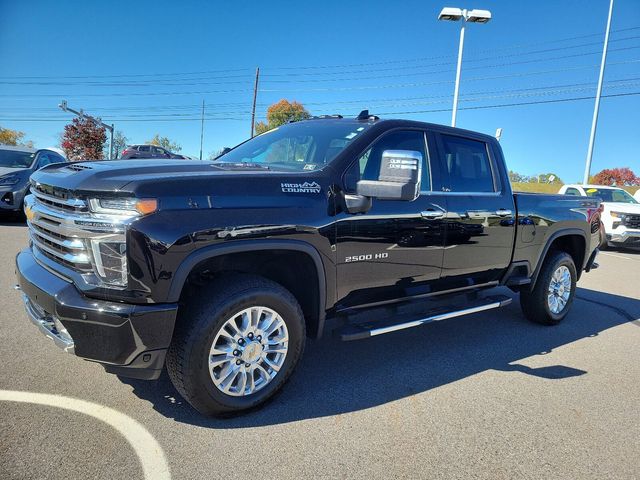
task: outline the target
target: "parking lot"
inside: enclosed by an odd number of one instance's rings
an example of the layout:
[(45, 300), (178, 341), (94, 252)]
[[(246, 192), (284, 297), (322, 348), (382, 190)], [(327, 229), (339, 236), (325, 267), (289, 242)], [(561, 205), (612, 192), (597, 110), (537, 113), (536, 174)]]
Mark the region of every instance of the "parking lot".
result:
[(283, 392), (263, 409), (227, 420), (204, 419), (180, 398), (165, 375), (153, 382), (120, 379), (105, 373), (102, 367), (62, 353), (27, 321), (15, 284), (13, 258), (26, 243), (27, 231), (21, 223), (5, 222), (0, 227), (1, 296), (0, 317), (0, 479), (65, 478), (117, 479), (150, 478), (200, 479), (205, 478), (466, 478), (640, 478), (640, 417), (637, 406), (640, 395), (640, 252), (610, 250), (599, 257), (600, 269), (585, 275), (579, 284), (578, 298), (569, 317), (558, 327), (544, 327), (526, 322), (516, 301), (505, 309), (446, 321), (359, 342), (310, 341), (301, 364)]

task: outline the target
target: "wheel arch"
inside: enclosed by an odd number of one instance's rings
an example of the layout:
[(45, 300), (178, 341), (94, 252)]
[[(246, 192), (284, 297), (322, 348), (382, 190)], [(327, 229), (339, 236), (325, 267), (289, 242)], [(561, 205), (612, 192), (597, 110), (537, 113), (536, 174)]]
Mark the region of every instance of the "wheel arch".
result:
[(542, 250), (537, 260), (536, 266), (531, 279), (530, 289), (534, 288), (541, 270), (542, 266), (550, 251), (555, 250), (563, 251), (569, 254), (573, 258), (576, 268), (577, 277), (580, 278), (586, 260), (587, 236), (583, 230), (576, 228), (565, 229), (555, 232), (549, 237)]
[[(168, 301), (173, 302), (179, 301), (192, 273), (197, 271), (201, 267), (212, 261), (221, 260), (225, 257), (243, 254), (260, 254), (262, 260), (266, 258), (263, 264), (268, 265), (274, 265), (261, 253), (284, 252), (300, 255), (307, 261), (307, 268), (302, 271), (312, 275), (313, 287), (304, 293), (304, 285), (285, 278), (292, 270), (282, 266), (273, 269), (273, 275), (263, 275), (267, 278), (271, 278), (291, 291), (301, 305), (306, 317), (308, 334), (317, 338), (321, 336), (324, 328), (327, 292), (326, 277), (323, 263), (319, 253), (311, 244), (296, 240), (247, 240), (238, 241), (224, 245), (213, 245), (196, 250), (187, 256), (175, 272), (169, 291)], [(316, 289), (317, 295), (313, 294)]]

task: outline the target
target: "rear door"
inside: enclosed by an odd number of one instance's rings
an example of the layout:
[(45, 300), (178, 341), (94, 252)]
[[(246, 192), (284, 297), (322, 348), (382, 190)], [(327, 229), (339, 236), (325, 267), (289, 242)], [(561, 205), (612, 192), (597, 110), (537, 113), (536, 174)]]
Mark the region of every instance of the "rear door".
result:
[(445, 133), (437, 133), (438, 156), (443, 177), (442, 197), (446, 198), (445, 241), (442, 277), (446, 281), (451, 281), (451, 287), (470, 286), (469, 282), (481, 284), (498, 280), (510, 264), (515, 234), (515, 205), (510, 186), (503, 184), (500, 167), (503, 161), (499, 151), (495, 151), (491, 143), (486, 142), (482, 135), (476, 138)]
[(426, 141), (428, 134), (423, 130), (402, 129), (387, 132), (366, 149), (348, 170), (345, 176), (345, 190), (349, 193), (355, 193), (356, 184), (359, 179), (378, 180), (382, 153), (386, 150), (408, 150), (420, 153), (423, 159), (420, 196), (415, 201), (395, 201), (373, 198), (371, 210), (363, 214), (348, 215), (337, 223), (337, 249), (338, 299), (343, 306), (351, 306), (428, 293), (440, 277), (443, 253), (445, 211), (442, 196), (434, 197), (431, 190), (434, 174)]

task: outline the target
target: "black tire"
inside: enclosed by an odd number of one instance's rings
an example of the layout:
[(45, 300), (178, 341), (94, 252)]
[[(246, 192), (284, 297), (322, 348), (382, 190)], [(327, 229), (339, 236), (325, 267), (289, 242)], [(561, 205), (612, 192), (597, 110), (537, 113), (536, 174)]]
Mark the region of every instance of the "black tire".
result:
[(610, 247), (609, 246), (606, 236), (606, 233), (604, 228), (604, 224), (601, 223), (600, 226), (599, 232), (600, 236), (600, 240), (599, 249), (601, 250), (605, 250)]
[[(281, 389), (294, 370), (303, 352), (306, 335), (303, 313), (298, 303), (291, 293), (279, 284), (259, 276), (240, 274), (235, 274), (210, 284), (193, 292), (189, 297), (184, 307), (180, 307), (173, 340), (168, 352), (166, 363), (169, 376), (179, 393), (199, 412), (208, 416), (226, 416), (253, 408), (265, 402)], [(250, 394), (242, 396), (232, 396), (221, 391), (214, 383), (209, 371), (209, 351), (217, 335), (227, 320), (243, 310), (252, 306), (264, 306), (277, 312), (285, 323), (288, 334), (288, 344), (286, 356), (280, 369), (264, 387)]]
[[(575, 297), (576, 285), (577, 279), (576, 268), (573, 259), (568, 253), (560, 251), (550, 251), (545, 259), (541, 270), (534, 288), (530, 291), (521, 291), (520, 296), (520, 301), (521, 307), (526, 318), (533, 322), (545, 325), (555, 325), (562, 321), (569, 311)], [(564, 306), (559, 312), (555, 313), (550, 309), (548, 301), (548, 292), (554, 272), (562, 266), (566, 266), (569, 271), (571, 279), (571, 289), (569, 297)]]

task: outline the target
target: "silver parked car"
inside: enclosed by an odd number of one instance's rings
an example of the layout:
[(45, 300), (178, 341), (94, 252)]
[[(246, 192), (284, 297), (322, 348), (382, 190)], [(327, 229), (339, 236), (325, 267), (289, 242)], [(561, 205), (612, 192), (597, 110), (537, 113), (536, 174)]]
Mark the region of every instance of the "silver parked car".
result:
[(14, 146), (0, 145), (0, 212), (22, 213), (24, 197), (29, 188), (29, 179), (32, 173), (46, 165), (53, 163), (68, 162), (63, 156), (53, 150), (45, 149), (36, 149), (20, 146)]

